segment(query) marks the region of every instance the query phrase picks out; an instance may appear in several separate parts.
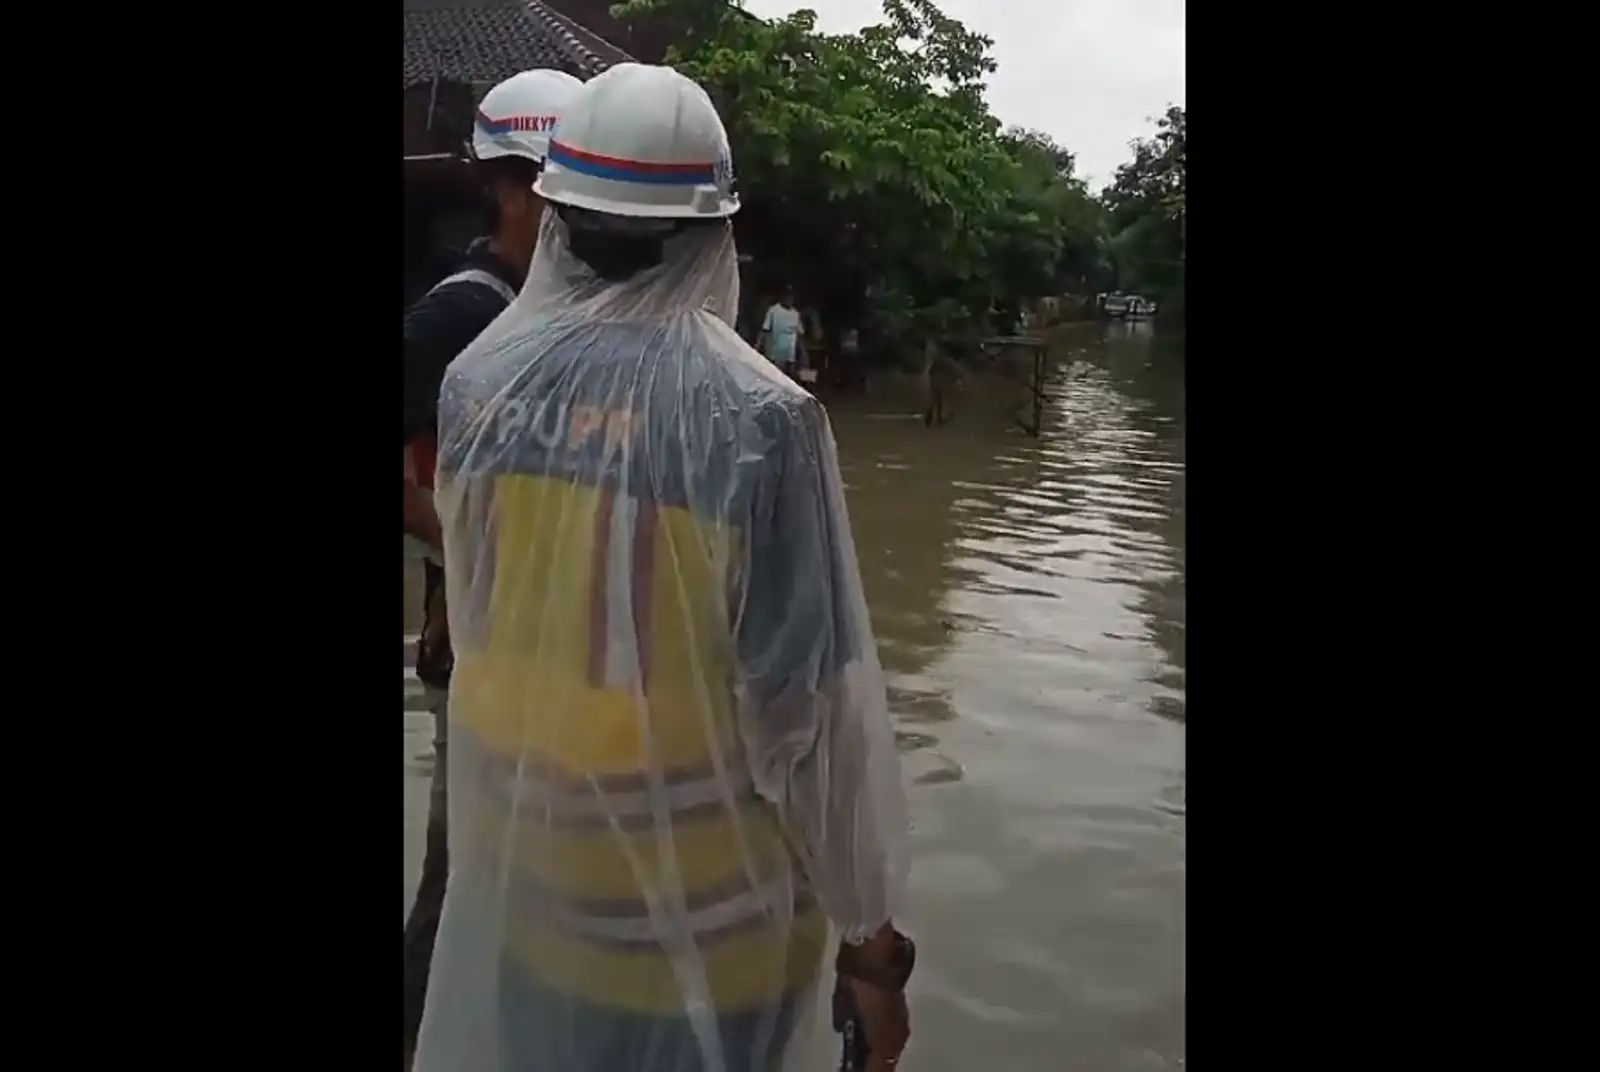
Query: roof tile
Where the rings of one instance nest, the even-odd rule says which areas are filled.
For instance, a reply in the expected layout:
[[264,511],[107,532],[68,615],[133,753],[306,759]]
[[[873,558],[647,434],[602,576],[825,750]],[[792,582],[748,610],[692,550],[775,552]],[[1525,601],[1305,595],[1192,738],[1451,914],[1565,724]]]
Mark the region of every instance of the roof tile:
[[585,79],[630,56],[535,0],[405,0],[404,87],[429,82],[435,77],[463,83],[493,83],[530,68],[555,68]]

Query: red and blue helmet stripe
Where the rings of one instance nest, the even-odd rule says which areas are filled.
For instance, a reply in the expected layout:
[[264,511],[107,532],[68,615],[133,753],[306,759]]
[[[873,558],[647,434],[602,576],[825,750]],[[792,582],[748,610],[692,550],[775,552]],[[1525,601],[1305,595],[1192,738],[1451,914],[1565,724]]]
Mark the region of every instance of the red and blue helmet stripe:
[[476,112],[475,123],[478,130],[488,135],[495,136],[521,132],[547,132],[555,127],[556,117],[552,115],[513,115],[498,119],[491,118],[481,111]]
[[656,163],[628,160],[582,151],[552,139],[549,145],[547,160],[575,173],[611,180],[649,184],[695,186],[716,184],[716,166],[712,163]]

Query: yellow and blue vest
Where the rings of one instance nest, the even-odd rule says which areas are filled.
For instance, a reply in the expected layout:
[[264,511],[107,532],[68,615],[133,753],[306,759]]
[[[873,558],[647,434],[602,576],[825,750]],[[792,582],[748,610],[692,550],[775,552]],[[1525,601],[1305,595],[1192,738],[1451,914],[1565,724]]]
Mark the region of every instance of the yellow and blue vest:
[[710,1006],[727,1011],[758,1007],[815,982],[827,929],[774,807],[753,792],[732,708],[745,527],[760,490],[741,470],[736,414],[718,412],[717,399],[750,385],[706,383],[706,376],[739,375],[716,364],[653,362],[641,354],[653,341],[647,330],[581,329],[520,368],[490,360],[447,379],[441,401],[438,500],[452,546],[449,595],[456,662],[450,701],[452,881],[474,885],[502,908],[505,951],[547,987],[600,1005],[653,1015],[682,1015],[686,1000],[679,943],[690,936]]

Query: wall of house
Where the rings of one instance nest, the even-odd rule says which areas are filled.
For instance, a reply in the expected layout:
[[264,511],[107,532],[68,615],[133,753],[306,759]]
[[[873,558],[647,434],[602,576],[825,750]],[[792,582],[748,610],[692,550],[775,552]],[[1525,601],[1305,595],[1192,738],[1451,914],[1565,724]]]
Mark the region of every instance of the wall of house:
[[[408,303],[447,273],[472,239],[482,232],[487,220],[482,196],[470,168],[464,162],[405,162],[402,175],[404,210],[404,294]],[[481,87],[441,80],[436,96],[431,85],[416,85],[403,91],[403,143],[406,156],[448,152],[460,158],[471,135],[472,123]],[[430,95],[433,99],[432,124],[428,118]]]
[[[470,138],[476,105],[481,93],[475,86],[441,79],[435,92],[431,83],[413,85],[404,90],[403,143],[405,156],[438,152],[460,152]],[[431,127],[429,117],[430,99],[432,103]]]
[[422,161],[403,164],[403,261],[404,289],[407,303],[445,275],[459,259],[472,239],[484,233],[489,217],[486,201],[470,166],[463,161]]

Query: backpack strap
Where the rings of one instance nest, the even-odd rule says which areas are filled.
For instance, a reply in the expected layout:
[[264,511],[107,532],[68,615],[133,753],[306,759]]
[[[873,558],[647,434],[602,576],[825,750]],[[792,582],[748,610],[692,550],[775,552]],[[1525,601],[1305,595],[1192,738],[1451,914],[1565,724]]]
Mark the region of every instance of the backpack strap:
[[447,277],[430,288],[429,294],[453,283],[472,282],[489,288],[501,296],[508,305],[516,299],[516,292],[500,278],[485,270],[473,268],[461,271]]

